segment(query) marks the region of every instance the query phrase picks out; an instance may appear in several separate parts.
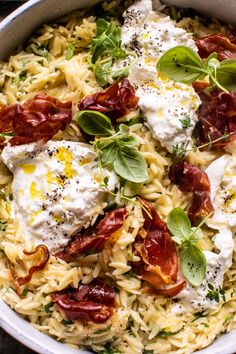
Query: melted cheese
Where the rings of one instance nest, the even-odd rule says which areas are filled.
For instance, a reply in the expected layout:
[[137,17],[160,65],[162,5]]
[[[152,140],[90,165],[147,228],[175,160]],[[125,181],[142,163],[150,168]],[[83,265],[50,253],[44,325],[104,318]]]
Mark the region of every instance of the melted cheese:
[[[50,141],[46,144],[42,145],[35,143],[13,147],[8,146],[4,148],[2,155],[2,159],[14,175],[14,179],[12,185],[12,189],[14,200],[12,205],[15,215],[24,226],[27,239],[32,239],[35,244],[43,243],[52,251],[54,252],[62,248],[67,244],[70,237],[88,223],[93,216],[96,215],[98,208],[101,212],[101,206],[105,196],[106,192],[100,185],[101,179],[96,160],[96,155],[91,146],[82,143],[61,141]],[[109,171],[104,171],[104,177],[109,176],[109,188],[113,189],[117,180]]]

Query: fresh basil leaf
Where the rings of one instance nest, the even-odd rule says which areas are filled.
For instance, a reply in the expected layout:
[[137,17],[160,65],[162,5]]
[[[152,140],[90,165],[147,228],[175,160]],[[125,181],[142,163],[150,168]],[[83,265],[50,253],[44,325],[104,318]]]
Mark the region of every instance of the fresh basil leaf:
[[102,113],[95,111],[87,110],[83,110],[85,111],[80,111],[77,116],[76,119],[79,125],[84,131],[86,133],[90,135],[98,135],[102,136],[111,135],[112,133],[112,128],[111,121],[107,116]]
[[[113,163],[117,156],[117,146],[116,142],[112,141],[101,149],[101,162],[103,166],[106,166]],[[99,145],[98,146],[99,148]]]
[[221,62],[219,67],[217,71],[216,72],[216,78],[217,80],[220,84],[222,86],[226,89],[230,91],[236,92],[236,59],[228,59]]
[[113,164],[114,169],[117,174],[121,177],[132,182],[138,183],[142,183],[146,181],[147,181],[148,177],[147,170],[147,165],[144,158],[143,157],[138,151],[126,147],[122,148],[120,147],[117,152],[117,156],[116,159]]
[[207,74],[201,59],[197,52],[187,47],[183,46],[177,46],[172,48],[165,53],[159,60],[157,64],[157,70],[162,73],[166,74],[168,77],[174,81],[181,82],[186,84],[190,84],[199,79],[204,78]]
[[66,60],[70,60],[73,56],[74,55],[74,51],[75,47],[74,44],[70,43],[67,48],[66,53],[66,57],[65,55]]
[[180,245],[187,239],[191,233],[191,223],[186,212],[181,208],[174,208],[169,214],[167,220],[167,226],[169,230],[174,237],[175,242],[179,244]]
[[186,278],[192,285],[197,287],[200,286],[205,277],[206,273],[206,260],[205,256],[201,250],[196,246],[189,242],[186,242],[181,250],[180,255],[180,262],[181,270],[183,274]]
[[137,138],[136,140],[135,137],[129,136],[125,137],[119,138],[118,137],[117,142],[121,147],[125,149],[126,148],[137,148],[138,144]]

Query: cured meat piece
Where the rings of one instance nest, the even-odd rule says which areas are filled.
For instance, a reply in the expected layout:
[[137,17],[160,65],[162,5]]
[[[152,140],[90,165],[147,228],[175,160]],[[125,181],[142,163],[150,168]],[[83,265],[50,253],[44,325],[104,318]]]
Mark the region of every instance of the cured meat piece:
[[9,140],[12,146],[30,143],[35,141],[42,140],[45,142],[49,140],[60,130],[64,130],[71,121],[72,117],[72,110],[71,112],[72,102],[67,102],[63,103],[55,98],[41,94],[37,94],[34,98],[27,101],[23,105],[18,104],[12,105],[1,110],[0,113],[0,132],[12,132],[15,136]]
[[141,202],[145,209],[143,212],[145,221],[144,222],[143,230],[137,239],[134,244],[134,253],[140,257],[141,261],[132,263],[133,268],[137,273],[140,278],[146,281],[157,289],[161,289],[161,286],[168,284],[172,284],[177,281],[178,267],[178,258],[175,245],[171,238],[165,222],[161,220],[154,206],[147,202],[140,199]]
[[216,52],[218,60],[222,61],[226,59],[231,59],[236,58],[236,47],[234,31],[233,33],[232,31],[228,39],[227,37],[217,34],[209,35],[196,40],[196,44],[198,48],[199,55],[203,58],[207,58],[212,53]]
[[[228,93],[222,92],[221,90],[217,90],[212,93],[210,93],[204,90],[200,90],[198,93],[201,99],[202,103],[198,111],[198,117],[199,121],[198,125],[198,129],[196,129],[194,134],[196,139],[197,146],[216,140],[218,141],[212,143],[212,147],[224,147],[229,142],[236,138],[236,93],[232,92]],[[230,134],[230,136],[226,135]]]
[[67,289],[63,291],[56,293],[52,295],[52,300],[62,311],[67,319],[72,321],[77,320],[82,320],[87,322],[102,323],[106,322],[112,315],[115,311],[115,293],[113,288],[102,280],[102,279],[97,278],[87,285],[80,284],[77,289]]
[[80,110],[91,110],[98,111],[105,114],[112,119],[115,119],[123,116],[136,107],[138,103],[138,98],[135,94],[135,89],[126,78],[121,83],[119,78],[115,83],[106,89],[107,90],[97,92],[90,96],[85,98],[80,102],[79,107]]
[[174,164],[170,167],[169,176],[170,180],[177,185],[181,191],[186,192],[192,192],[193,194],[192,204],[191,205],[188,212],[190,220],[194,223],[200,218],[204,218],[208,215],[214,210],[210,198],[210,182],[208,177],[206,173],[198,167],[186,162],[182,162]]
[[125,208],[119,208],[110,212],[105,216],[103,220],[102,219],[95,230],[94,229],[95,236],[82,235],[78,235],[67,245],[65,249],[57,253],[56,256],[61,259],[66,260],[72,256],[77,256],[85,254],[91,252],[101,252],[104,248],[106,242],[111,236],[114,232],[121,228],[125,220],[127,213]]

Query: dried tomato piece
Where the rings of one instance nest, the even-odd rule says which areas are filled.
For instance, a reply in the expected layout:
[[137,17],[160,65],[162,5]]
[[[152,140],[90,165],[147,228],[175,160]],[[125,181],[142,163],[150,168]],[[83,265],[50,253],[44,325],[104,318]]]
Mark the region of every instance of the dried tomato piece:
[[[209,35],[196,40],[196,44],[198,48],[199,55],[203,58],[207,58],[210,54],[216,52],[217,54],[218,60],[223,61],[221,60],[236,58],[236,46],[235,41],[234,32],[232,32],[230,37],[228,38],[224,36],[217,34]],[[233,42],[231,42],[232,37],[233,38]]]
[[85,98],[80,102],[79,107],[80,110],[91,110],[98,111],[107,115],[112,119],[116,119],[117,118],[125,115],[136,107],[138,103],[138,98],[135,94],[135,90],[134,88],[127,79],[124,79],[122,83],[119,78],[117,81],[106,90],[97,92],[90,96]]
[[73,103],[69,102],[62,102],[53,97],[47,96],[42,94],[38,94],[34,98],[27,101],[22,105],[18,104],[12,105],[0,111],[0,132],[13,132],[16,136],[10,139],[11,146],[16,145],[24,144],[40,140],[48,141],[60,130],[64,130],[67,124],[71,123],[72,113],[71,108]]
[[20,287],[21,286],[27,283],[31,280],[33,275],[36,271],[43,270],[45,267],[49,259],[50,255],[48,248],[44,245],[39,245],[31,252],[29,252],[25,250],[23,251],[25,255],[30,256],[35,255],[37,254],[41,256],[41,260],[35,265],[30,268],[27,275],[24,277],[17,277],[12,263],[8,260],[8,263],[15,286],[17,292],[19,296],[21,296]]
[[169,176],[170,180],[177,185],[181,191],[186,192],[192,192],[193,194],[192,204],[191,205],[188,212],[190,220],[194,223],[196,222],[198,218],[203,218],[210,214],[214,210],[210,198],[210,181],[207,174],[202,170],[196,166],[186,162],[181,162],[175,164],[170,167]]
[[72,321],[77,320],[82,320],[87,322],[91,321],[95,323],[104,323],[112,316],[115,311],[115,292],[113,288],[102,280],[102,279],[97,278],[87,285],[80,284],[77,289],[67,289],[63,291],[56,293],[52,295],[52,300],[62,311],[67,319]]
[[170,284],[177,281],[178,265],[178,258],[175,245],[171,238],[165,222],[161,220],[154,206],[146,201],[140,199],[140,201],[145,208],[143,212],[145,220],[141,236],[138,237],[134,244],[134,252],[141,258],[141,262],[133,262],[132,266],[139,276],[142,279],[154,286],[157,287],[164,284]]
[[126,208],[118,208],[108,213],[100,222],[94,231],[95,236],[81,235],[77,235],[68,245],[65,249],[57,253],[56,256],[61,259],[66,260],[72,256],[76,256],[88,253],[89,252],[101,252],[104,248],[106,242],[111,236],[114,232],[121,228],[125,220],[127,213]]
[[[236,93],[232,92],[228,93],[222,92],[221,90],[217,90],[212,93],[202,90],[198,93],[201,99],[202,103],[198,111],[198,117],[199,121],[198,126],[194,133],[196,139],[197,145],[201,145],[205,143],[217,140],[219,141],[212,143],[212,147],[223,147],[229,142],[236,138]],[[231,134],[228,138],[227,134]]]

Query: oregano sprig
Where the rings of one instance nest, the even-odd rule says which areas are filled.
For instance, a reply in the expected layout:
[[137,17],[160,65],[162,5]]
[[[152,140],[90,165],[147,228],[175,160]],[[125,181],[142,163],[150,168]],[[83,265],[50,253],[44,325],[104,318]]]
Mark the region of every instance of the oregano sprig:
[[220,62],[217,58],[217,53],[212,53],[204,62],[196,51],[186,46],[177,46],[170,49],[162,55],[157,64],[157,70],[161,73],[166,74],[171,80],[187,84],[191,84],[197,80],[201,80],[208,76],[209,76],[212,90],[218,88],[225,92],[231,91],[236,92],[236,59],[228,59]]
[[196,244],[199,238],[201,232],[200,228],[205,221],[205,219],[196,227],[191,227],[191,223],[186,212],[181,208],[175,208],[169,213],[167,221],[167,226],[172,235],[172,239],[180,246],[180,264],[181,270],[186,279],[194,286],[200,286],[205,277],[206,273],[206,259],[204,253],[198,248]]
[[111,121],[107,116],[99,112],[86,110],[84,111],[80,111],[77,116],[77,121],[81,128],[88,134],[98,136],[93,143],[96,151],[98,152],[99,162],[103,167],[107,167],[112,166],[117,175],[123,178],[124,180],[136,183],[143,183],[148,180],[147,165],[143,156],[138,150],[138,142],[135,137],[129,135],[129,127],[124,124],[119,125],[119,131],[116,133],[112,126]]
[[92,41],[92,56],[91,60],[93,69],[96,77],[97,82],[103,87],[107,85],[110,81],[114,80],[120,76],[127,77],[129,73],[127,67],[115,70],[112,68],[115,60],[120,60],[125,59],[127,55],[125,51],[121,47],[121,27],[114,20],[108,21],[102,18],[99,18],[96,23],[97,27],[97,32],[96,36]]

